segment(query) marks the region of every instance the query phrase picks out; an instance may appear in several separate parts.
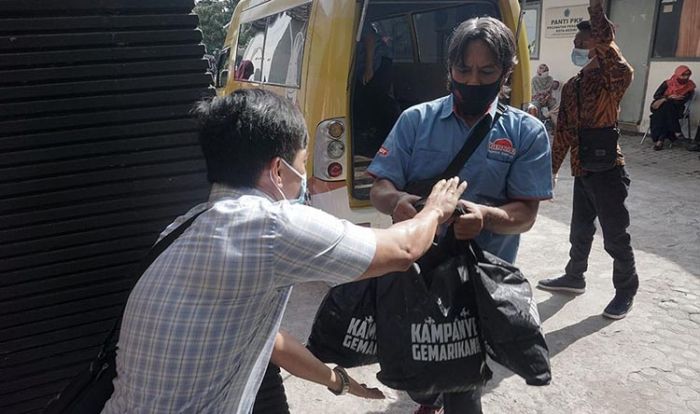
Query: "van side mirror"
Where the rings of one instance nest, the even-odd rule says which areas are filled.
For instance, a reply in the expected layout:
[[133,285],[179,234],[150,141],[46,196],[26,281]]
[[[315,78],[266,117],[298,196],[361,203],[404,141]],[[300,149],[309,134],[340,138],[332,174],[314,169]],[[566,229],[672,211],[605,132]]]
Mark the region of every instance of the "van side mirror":
[[216,65],[216,86],[217,88],[226,86],[228,80],[229,66],[229,48],[226,48],[221,51],[217,58]]
[[222,87],[226,86],[228,80],[228,76],[229,70],[227,69],[223,69],[218,73],[217,86],[218,87]]

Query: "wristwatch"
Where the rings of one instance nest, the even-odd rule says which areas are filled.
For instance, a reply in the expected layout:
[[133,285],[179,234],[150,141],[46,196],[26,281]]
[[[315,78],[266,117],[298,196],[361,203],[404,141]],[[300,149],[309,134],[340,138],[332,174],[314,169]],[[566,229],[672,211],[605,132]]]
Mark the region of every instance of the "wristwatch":
[[330,387],[327,389],[337,396],[345,394],[349,391],[350,385],[350,379],[345,369],[338,366],[332,369],[340,379],[341,385],[340,390],[335,390]]

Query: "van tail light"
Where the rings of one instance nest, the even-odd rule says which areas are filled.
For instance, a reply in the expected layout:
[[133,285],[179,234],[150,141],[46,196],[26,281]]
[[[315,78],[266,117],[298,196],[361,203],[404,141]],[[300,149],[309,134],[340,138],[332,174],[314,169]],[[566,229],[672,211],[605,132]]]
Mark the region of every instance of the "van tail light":
[[336,178],[342,175],[343,173],[343,167],[340,163],[336,162],[332,162],[328,167],[327,172],[328,176],[332,178]]
[[342,181],[346,179],[347,147],[347,136],[345,124],[345,118],[333,118],[320,122],[316,129],[313,160],[313,165],[314,177],[326,181]]

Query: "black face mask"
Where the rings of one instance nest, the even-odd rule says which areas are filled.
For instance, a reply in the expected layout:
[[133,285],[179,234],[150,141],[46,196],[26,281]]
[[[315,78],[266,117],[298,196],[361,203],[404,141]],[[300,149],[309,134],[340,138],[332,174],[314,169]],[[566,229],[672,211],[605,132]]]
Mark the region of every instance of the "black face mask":
[[492,84],[480,85],[466,85],[452,80],[451,84],[457,110],[462,116],[480,116],[487,112],[490,105],[494,100],[500,91],[500,79]]

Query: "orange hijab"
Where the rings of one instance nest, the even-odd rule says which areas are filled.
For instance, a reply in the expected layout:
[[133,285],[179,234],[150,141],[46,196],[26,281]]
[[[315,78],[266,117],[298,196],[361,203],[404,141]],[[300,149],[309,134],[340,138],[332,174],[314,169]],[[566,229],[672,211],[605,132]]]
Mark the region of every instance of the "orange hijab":
[[676,69],[673,76],[666,81],[667,88],[664,94],[665,96],[678,95],[684,95],[689,92],[694,90],[696,86],[692,80],[688,79],[684,84],[679,81],[679,77],[686,72],[691,70],[687,66],[683,65],[679,65]]

